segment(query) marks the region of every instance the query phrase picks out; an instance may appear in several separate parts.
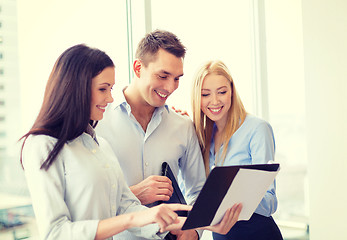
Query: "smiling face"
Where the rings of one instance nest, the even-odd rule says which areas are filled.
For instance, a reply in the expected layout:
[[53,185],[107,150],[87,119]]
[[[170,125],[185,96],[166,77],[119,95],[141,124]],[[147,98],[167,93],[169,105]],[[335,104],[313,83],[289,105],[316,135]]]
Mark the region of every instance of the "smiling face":
[[112,88],[115,82],[115,72],[114,67],[106,67],[102,72],[92,79],[91,94],[91,114],[90,119],[94,121],[98,121],[102,119],[103,118],[103,114],[108,103],[114,102],[111,93]]
[[156,56],[155,60],[151,62],[146,67],[139,59],[135,64],[135,72],[138,71],[139,81],[139,90],[142,100],[147,104],[153,107],[159,107],[164,105],[168,97],[178,88],[179,84],[179,80],[182,75],[183,77],[183,58],[176,57],[176,56],[162,49],[159,49]]
[[227,114],[231,106],[231,102],[232,92],[230,81],[225,77],[221,75],[214,74],[210,74],[205,77],[202,85],[201,96],[201,109],[205,115],[213,121],[218,125],[225,126],[227,119]]

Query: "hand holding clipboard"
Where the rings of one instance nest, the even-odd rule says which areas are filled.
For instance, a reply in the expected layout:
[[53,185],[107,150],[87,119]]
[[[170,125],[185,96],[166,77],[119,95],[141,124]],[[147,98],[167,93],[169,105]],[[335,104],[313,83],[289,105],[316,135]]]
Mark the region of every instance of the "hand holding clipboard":
[[[216,167],[212,170],[203,187],[192,209],[189,213],[186,221],[182,228],[184,230],[200,228],[222,233],[227,226],[234,225],[235,217],[239,215],[239,220],[248,220],[253,213],[263,197],[268,188],[274,180],[279,170],[279,164],[259,164],[257,165],[228,166]],[[186,204],[186,203],[178,185],[176,179],[167,163],[162,164],[163,175],[167,176],[172,182],[174,192],[169,201],[164,203],[177,203]],[[223,218],[227,214],[231,222],[227,223],[222,221],[228,221],[228,218]],[[242,210],[239,204],[237,203],[242,203]]]
[[269,187],[274,180],[279,170],[279,164],[258,164],[256,165],[228,166],[216,167],[212,170],[205,183],[192,209],[189,213],[186,221],[182,228],[182,230],[205,227],[206,226],[213,226],[221,221],[227,209],[228,209],[237,203],[242,203],[242,209],[240,213],[239,220],[248,220],[254,212]]
[[[220,223],[213,226],[208,226],[201,229],[217,232],[221,234],[226,234],[230,229],[236,222],[238,219],[238,217],[242,207],[240,205],[234,204],[236,205],[227,210],[221,222]],[[174,190],[172,195],[170,199],[168,201],[159,203],[177,203],[186,204],[186,202],[182,193],[179,187],[175,177],[168,163],[164,162],[162,165],[162,174],[163,176],[167,176],[172,182],[172,186]],[[166,235],[165,239],[168,240],[176,240],[177,238],[176,236],[170,233]],[[176,213],[180,216],[187,216],[188,212],[180,211]]]

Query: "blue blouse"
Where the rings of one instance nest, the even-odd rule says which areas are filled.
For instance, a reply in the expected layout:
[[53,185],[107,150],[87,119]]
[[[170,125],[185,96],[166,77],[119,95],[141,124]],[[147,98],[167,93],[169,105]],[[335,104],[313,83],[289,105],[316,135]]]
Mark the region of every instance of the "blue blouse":
[[[225,166],[238,165],[264,164],[274,160],[275,150],[275,141],[273,131],[271,125],[265,121],[252,115],[248,114],[245,120],[238,130],[232,136],[229,141],[226,157],[223,164]],[[269,188],[255,211],[255,213],[265,216],[271,216],[276,211],[277,207],[276,186],[274,182]],[[216,155],[214,151],[215,145],[214,140],[214,136],[216,129],[216,125],[214,127],[210,149],[210,170],[216,165],[220,165],[222,161],[220,160],[216,160]],[[223,144],[218,152],[217,157],[222,155],[223,149]]]

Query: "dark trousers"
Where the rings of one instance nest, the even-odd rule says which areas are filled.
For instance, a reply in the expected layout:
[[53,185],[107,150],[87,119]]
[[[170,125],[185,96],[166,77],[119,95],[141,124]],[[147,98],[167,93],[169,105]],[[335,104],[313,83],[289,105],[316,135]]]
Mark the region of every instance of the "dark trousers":
[[213,233],[213,239],[216,240],[283,240],[281,233],[277,225],[271,216],[267,217],[254,213],[248,221],[238,221],[225,236],[217,233]]

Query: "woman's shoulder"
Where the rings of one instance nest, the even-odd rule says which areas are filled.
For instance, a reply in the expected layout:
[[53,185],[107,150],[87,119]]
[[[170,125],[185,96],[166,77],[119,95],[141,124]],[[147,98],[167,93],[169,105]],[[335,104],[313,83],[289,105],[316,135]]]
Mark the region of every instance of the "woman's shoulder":
[[267,121],[261,118],[251,114],[247,114],[247,115],[244,122],[245,124],[253,126],[266,125],[270,125]]
[[243,127],[248,129],[252,131],[254,131],[263,129],[268,129],[272,130],[272,128],[270,124],[265,120],[256,116],[251,114],[247,114],[247,115],[243,124]]
[[25,148],[26,146],[37,147],[41,147],[44,145],[48,146],[53,145],[57,142],[57,139],[53,137],[46,135],[41,134],[37,135],[29,135],[25,141]]
[[246,131],[247,132],[253,134],[260,132],[269,132],[269,133],[273,132],[271,125],[265,120],[256,116],[251,114],[247,114],[247,115],[244,122],[243,123],[240,130],[242,132]]
[[42,161],[45,160],[57,141],[57,139],[46,135],[30,135],[25,139],[23,140],[24,142],[22,153],[23,160],[23,164],[26,165],[30,162],[30,163],[35,165],[38,164],[42,164]]

